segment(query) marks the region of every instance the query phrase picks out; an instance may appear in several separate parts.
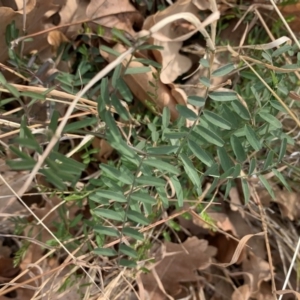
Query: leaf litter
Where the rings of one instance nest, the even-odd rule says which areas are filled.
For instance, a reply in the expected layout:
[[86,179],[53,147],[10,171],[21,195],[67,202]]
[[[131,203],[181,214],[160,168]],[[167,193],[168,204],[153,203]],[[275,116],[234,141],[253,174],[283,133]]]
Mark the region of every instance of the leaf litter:
[[[182,229],[172,237],[172,241],[159,241],[156,237],[148,254],[156,262],[143,265],[147,272],[140,272],[135,278],[130,270],[118,275],[113,268],[106,268],[112,273],[105,278],[105,284],[114,283],[99,299],[122,299],[120,290],[131,290],[132,299],[184,299],[240,299],[274,299],[271,285],[272,269],[275,273],[276,286],[281,288],[286,272],[289,254],[295,244],[299,216],[298,189],[287,193],[278,183],[274,183],[275,199],[271,198],[261,186],[254,187],[264,206],[269,234],[269,242],[262,239],[262,220],[256,204],[252,201],[245,205],[239,186],[231,188],[229,193],[230,203],[223,201],[222,193],[218,193],[218,202],[225,202],[220,211],[208,208],[205,215],[184,205],[185,213],[189,213],[189,220],[183,213],[176,216]],[[142,13],[130,1],[83,1],[67,0],[62,2],[34,0],[30,1],[16,1],[5,6],[2,1],[0,9],[3,25],[1,30],[4,37],[6,26],[13,21],[20,31],[25,21],[26,34],[33,40],[23,44],[23,54],[32,55],[35,51],[44,61],[51,59],[64,43],[74,43],[78,35],[83,32],[82,22],[90,22],[91,28],[101,31],[105,42],[109,44],[115,38],[109,30],[113,27],[126,32],[126,38],[133,42],[137,30],[148,30],[160,21],[177,13],[189,12],[202,22],[201,13],[215,10],[208,1],[179,0],[165,9],[148,15]],[[62,297],[58,292],[62,280],[72,275],[66,264],[71,259],[61,250],[51,257],[50,252],[59,248],[41,225],[36,223],[7,187],[17,190],[24,184],[28,171],[11,171],[0,159],[1,189],[1,217],[0,276],[2,286],[0,300],[11,298],[8,291],[8,282],[14,280],[17,284],[16,288],[9,288],[17,293],[17,300],[33,299],[34,291],[43,292],[39,272],[50,273],[52,269],[58,272],[42,279],[48,281],[47,293],[58,299]],[[203,97],[203,84],[199,87],[199,78],[208,74],[204,67],[192,73],[196,57],[205,51],[205,45],[198,46],[196,53],[184,47],[183,41],[169,42],[194,31],[196,27],[185,20],[180,19],[165,25],[149,43],[163,47],[163,50],[139,51],[129,65],[130,68],[141,68],[145,65],[137,59],[153,59],[162,65],[161,71],[150,65],[148,73],[124,75],[124,79],[135,98],[151,109],[155,107],[154,113],[160,114],[164,107],[169,107],[172,121],[178,118],[177,104],[185,105],[198,114],[200,110],[187,103],[187,97],[191,94]],[[88,219],[90,215],[86,207],[77,207],[67,203],[57,196],[48,196],[45,191],[39,190],[45,204],[30,203],[30,208],[51,231],[57,230],[59,217],[58,208],[63,207],[68,219],[73,220],[82,214]],[[11,235],[11,220],[6,220],[11,217],[28,218],[22,232],[29,242],[26,252],[21,253],[22,245],[19,239]],[[96,137],[92,142],[93,147],[102,149],[92,157],[98,162],[106,162],[114,157],[114,148],[103,139]],[[294,270],[286,299],[293,293],[299,300],[299,294],[295,290],[299,285],[299,277]],[[90,268],[87,249],[76,244],[74,251],[82,250],[78,263]],[[52,70],[46,76],[51,77],[57,70],[71,72],[71,67],[57,60]],[[211,90],[220,89],[230,76],[223,76],[210,81]],[[5,64],[8,57],[8,46],[2,38],[0,56],[1,64]],[[83,225],[79,217],[71,232],[75,239],[82,234]],[[212,71],[230,62],[220,54],[213,63]],[[62,298],[83,299],[71,289],[67,288]],[[299,11],[298,5],[290,4],[280,10],[286,15],[291,11]],[[177,78],[189,73],[191,79],[180,86],[175,83]],[[116,56],[99,49],[100,53],[109,64]],[[265,242],[272,245],[273,266],[268,259]],[[110,48],[120,53],[127,51],[124,45],[117,43]],[[11,83],[19,83],[17,76],[7,68]],[[111,263],[104,259],[93,265],[100,275],[99,266]],[[1,121],[0,134],[6,134],[9,126]],[[83,288],[81,293],[91,294],[96,293],[94,288]],[[78,111],[83,112],[92,107],[83,104],[77,107]],[[157,88],[150,84],[153,80],[152,73],[157,73]],[[236,44],[236,35],[230,31],[229,42]],[[16,256],[18,252],[20,257],[17,266],[12,258]],[[63,104],[62,111],[70,104],[60,97]],[[291,25],[296,31],[299,27],[295,21]],[[47,86],[42,78],[39,86]],[[82,160],[79,154],[74,160]],[[9,141],[1,138],[4,145]],[[78,119],[82,120],[84,116],[79,114]],[[124,66],[130,61],[123,60]],[[94,173],[87,169],[87,174]]]

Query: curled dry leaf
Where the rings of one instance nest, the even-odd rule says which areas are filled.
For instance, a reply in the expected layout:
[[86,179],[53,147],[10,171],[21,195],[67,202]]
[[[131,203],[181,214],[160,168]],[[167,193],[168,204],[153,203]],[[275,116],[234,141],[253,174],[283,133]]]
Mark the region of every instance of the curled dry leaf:
[[[174,82],[177,77],[185,73],[191,68],[192,64],[191,60],[187,57],[179,53],[182,46],[182,42],[162,42],[155,39],[151,39],[151,43],[164,47],[164,50],[154,50],[153,54],[158,62],[162,64],[162,71],[160,75],[161,81],[166,84]],[[188,12],[194,14],[198,19],[199,17],[198,13],[200,9],[205,10],[210,9],[210,2],[201,0],[180,0],[175,3],[164,10],[156,13],[156,14],[149,17],[145,20],[143,28],[146,29],[150,29],[154,25],[165,18],[172,15],[183,12]],[[170,23],[163,27],[158,33],[159,33],[171,39],[174,39],[182,35],[182,26],[187,23],[180,22],[178,23],[182,25],[179,27],[175,25],[179,22],[176,23]],[[192,31],[190,30],[192,29],[185,26],[184,30]]]
[[[176,109],[176,101],[172,96],[169,89],[163,84],[159,80],[155,82],[156,87],[148,83],[154,81],[152,74],[157,74],[157,70],[150,65],[151,71],[146,73],[136,74],[128,74],[122,77],[123,79],[137,99],[139,100],[148,107],[155,112],[161,112],[163,108],[167,106],[170,110],[172,120],[178,119],[178,112]],[[100,50],[102,56],[109,62],[115,61],[115,56],[104,51]],[[131,68],[140,68],[145,66],[142,63],[135,61],[131,61],[128,67]],[[122,53],[126,51],[125,47],[119,44],[117,44],[114,48],[115,51]],[[130,57],[122,61],[124,67],[126,66]]]
[[103,0],[91,0],[87,7],[86,12],[87,17],[91,19],[98,18],[94,22],[103,26],[111,28],[116,28],[125,31],[133,36],[135,33],[132,26],[142,24],[143,18],[140,14],[130,2],[129,0],[109,0],[111,1]]
[[210,266],[212,257],[217,253],[216,248],[209,246],[207,240],[200,240],[196,237],[188,238],[183,244],[182,244],[177,244],[169,242],[164,245],[165,250],[160,261],[155,265],[149,268],[153,271],[147,274],[141,274],[140,278],[145,290],[150,294],[150,299],[164,299],[164,293],[161,288],[169,295],[174,296],[181,292],[180,282],[194,282],[200,279],[199,278],[194,271],[205,269]]
[[250,297],[250,288],[248,284],[246,284],[237,288],[233,293],[231,297],[232,300],[248,300]]
[[245,283],[249,285],[251,293],[251,297],[255,297],[259,295],[260,293],[260,287],[263,281],[269,281],[271,278],[270,266],[268,262],[256,256],[253,252],[249,251],[248,256],[243,262],[242,267],[243,271],[247,274],[251,274],[250,275],[244,275],[244,279]]
[[60,31],[59,30],[55,30],[50,32],[49,31],[47,38],[48,43],[52,46],[52,52],[55,53],[61,44],[64,43],[69,42],[68,38]]

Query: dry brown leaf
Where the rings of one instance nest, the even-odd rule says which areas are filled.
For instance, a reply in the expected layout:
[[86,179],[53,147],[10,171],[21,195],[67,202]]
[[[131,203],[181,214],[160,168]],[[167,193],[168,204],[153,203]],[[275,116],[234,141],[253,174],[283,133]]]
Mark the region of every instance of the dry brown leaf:
[[242,252],[245,246],[249,239],[255,236],[263,235],[265,233],[263,232],[259,232],[261,233],[254,234],[250,234],[243,237],[239,242],[234,253],[230,262],[229,263],[225,263],[217,264],[218,266],[227,267],[231,265],[236,263],[239,259]]
[[60,31],[59,30],[55,30],[50,32],[49,31],[47,38],[48,43],[52,46],[52,52],[55,53],[61,44],[64,43],[69,42],[68,38]]
[[142,24],[143,18],[140,14],[130,2],[129,0],[108,0],[91,0],[87,7],[86,12],[87,17],[91,19],[98,18],[94,22],[103,26],[111,28],[116,28],[125,31],[133,36],[135,32],[132,27],[137,24]]
[[243,272],[251,274],[252,278],[251,283],[249,277],[250,276],[244,276],[244,280],[251,288],[251,296],[255,297],[256,296],[260,293],[260,286],[263,281],[269,281],[271,278],[270,266],[268,262],[256,256],[253,252],[249,251],[248,256],[243,262],[242,266]]
[[92,142],[93,147],[96,148],[100,149],[99,152],[94,154],[94,157],[99,161],[104,163],[108,161],[107,160],[113,152],[114,150],[106,140],[104,139],[99,138],[95,137]]
[[251,294],[250,292],[250,288],[248,284],[246,284],[239,287],[233,292],[231,300],[247,300],[249,299]]
[[[191,60],[187,57],[179,53],[182,46],[182,42],[161,42],[155,39],[151,39],[154,45],[158,45],[164,47],[164,49],[159,51],[155,50],[153,54],[158,62],[162,64],[162,70],[160,76],[161,81],[166,84],[174,82],[177,77],[187,72],[191,68],[192,64]],[[143,28],[145,29],[149,29],[155,24],[167,17],[173,15],[177,13],[186,12],[192,13],[199,18],[198,14],[200,9],[205,10],[210,9],[210,1],[194,0],[178,0],[178,1],[164,10],[156,13],[156,14],[149,17],[145,20]],[[174,23],[170,23],[162,28],[158,33],[162,34],[171,39],[175,39],[182,34],[176,30],[176,25],[174,28]],[[188,30],[190,29],[184,28]]]
[[300,219],[300,207],[299,196],[297,193],[293,192],[286,191],[286,190],[282,191],[278,190],[275,195],[276,195],[276,200],[275,200],[279,205],[281,212],[284,217],[288,217],[291,221]]
[[294,19],[290,22],[288,23],[293,32],[297,34],[298,32],[299,34],[300,18],[300,3],[298,2],[294,3],[293,3],[286,5],[279,6],[279,8],[281,12],[285,18],[290,17],[294,17]]
[[[163,253],[163,258],[154,266],[150,269],[154,268],[157,275],[166,293],[172,296],[174,296],[181,291],[180,282],[186,282],[197,281],[199,278],[194,271],[204,269],[210,266],[212,257],[216,254],[216,249],[208,244],[207,240],[200,240],[196,237],[188,238],[188,239],[182,244],[177,244],[169,242],[165,244],[165,253]],[[149,299],[158,299],[158,295],[164,296],[164,293],[159,289],[157,280],[155,278],[152,271],[151,273],[139,275],[146,291],[151,295]],[[151,294],[155,292],[155,297]]]
[[[153,82],[153,78],[152,73],[157,73],[157,71],[154,67],[150,66],[151,70],[150,72],[139,74],[128,74],[123,77],[123,79],[137,99],[141,100],[140,101],[151,109],[162,111],[163,108],[167,106],[170,110],[172,120],[178,119],[178,112],[176,109],[176,101],[172,96],[169,89],[165,85],[158,81],[156,87],[152,86],[149,82]],[[102,56],[109,62],[115,60],[115,56],[106,52],[100,50]],[[134,61],[130,61],[129,68],[136,68],[145,67],[142,63]],[[122,53],[126,51],[125,47],[119,44],[117,44],[114,48],[117,52]],[[127,65],[128,58],[122,61],[124,67]],[[153,95],[157,95],[157,97],[150,96],[150,92]]]
[[[29,34],[41,31],[41,30],[45,29],[45,14],[51,12],[52,15],[59,9],[59,5],[54,5],[52,1],[39,0],[32,0],[26,2],[26,33]],[[15,11],[11,8],[7,7],[0,7],[0,17],[1,21],[0,34],[2,37],[6,35],[5,34],[6,26],[14,21],[17,28],[21,31],[23,27],[23,18],[24,20],[23,10]],[[24,53],[28,53],[35,49],[40,49],[47,46],[46,39],[47,38],[43,35],[36,37],[29,43],[24,43]],[[8,48],[4,38],[2,38],[0,42],[0,61],[3,62],[8,58]]]
[[300,300],[300,293],[292,290],[278,290],[275,292],[279,295],[294,294],[297,300]]

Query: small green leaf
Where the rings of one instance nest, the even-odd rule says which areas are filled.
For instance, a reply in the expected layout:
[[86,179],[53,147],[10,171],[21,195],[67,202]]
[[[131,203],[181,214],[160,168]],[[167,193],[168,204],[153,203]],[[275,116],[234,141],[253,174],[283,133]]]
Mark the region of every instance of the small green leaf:
[[131,237],[137,240],[142,241],[144,240],[144,235],[137,230],[129,227],[127,227],[123,228],[123,231],[122,231],[124,235]]
[[252,128],[247,125],[245,125],[245,131],[246,137],[249,143],[253,148],[254,150],[259,151],[261,148],[262,147],[261,144]]
[[231,104],[231,105],[234,110],[239,116],[245,120],[250,120],[250,115],[248,110],[247,109],[241,102],[237,101],[233,101]]
[[210,143],[215,145],[221,147],[224,145],[224,142],[217,134],[210,130],[206,128],[201,125],[197,125],[195,129],[202,137]]
[[114,92],[111,96],[111,102],[114,107],[116,111],[120,116],[123,120],[128,121],[130,120],[130,117],[128,112],[124,106],[122,104],[120,100]]
[[129,173],[125,174],[123,173],[119,170],[114,167],[111,166],[106,164],[101,164],[100,166],[101,168],[104,172],[105,173],[111,176],[119,181],[123,182],[123,183],[131,185],[133,183],[134,179],[133,175]]
[[209,167],[214,163],[214,161],[212,157],[211,157],[209,153],[202,149],[194,142],[190,140],[188,141],[188,145],[190,149],[197,158],[202,162]]
[[254,158],[252,158],[250,162],[249,171],[249,175],[248,173],[249,176],[252,175],[255,170],[256,166],[256,159]]
[[235,135],[231,135],[230,139],[231,145],[231,146],[236,157],[240,162],[244,162],[247,158],[245,151],[240,141]]
[[100,47],[100,51],[101,50],[108,53],[113,55],[114,56],[119,56],[120,54],[120,53],[116,51],[111,47],[105,46],[106,45],[101,45]]
[[282,140],[281,141],[280,151],[279,154],[278,161],[281,162],[286,152],[287,143],[287,139],[285,138]]
[[126,45],[130,47],[132,46],[132,44],[126,37],[124,33],[124,32],[119,29],[115,28],[113,28],[112,27],[111,32],[113,36],[114,37],[118,39]]
[[102,197],[106,199],[107,199],[123,203],[126,203],[127,201],[123,194],[119,192],[115,191],[107,190],[99,190],[101,191],[97,191],[94,195],[94,198],[97,197],[101,198]]
[[272,115],[268,113],[262,112],[260,112],[259,115],[260,117],[271,125],[275,127],[276,128],[281,128],[282,126],[282,124],[277,118]]
[[210,66],[209,61],[207,59],[201,58],[200,60],[200,64],[206,68],[209,68]]
[[124,221],[125,213],[124,211],[116,211],[108,209],[100,208],[96,208],[98,209],[94,209],[93,212],[96,216],[113,220],[118,221]]
[[151,158],[149,158],[145,160],[144,159],[143,163],[149,166],[151,166],[158,169],[163,171],[167,171],[171,173],[176,175],[179,174],[179,170],[174,166],[169,163],[166,162],[159,159]]
[[293,192],[292,191],[289,185],[282,174],[276,169],[272,169],[272,171],[277,177],[286,188],[289,192]]
[[274,157],[274,151],[270,150],[272,151],[269,151],[269,152],[263,166],[262,170],[266,170],[270,165],[274,163],[273,159]]
[[122,266],[129,268],[135,268],[137,267],[137,263],[136,262],[124,259],[120,259],[119,264]]
[[219,169],[219,165],[216,163],[215,163],[205,171],[204,176],[208,176],[207,175],[215,177],[219,177],[220,174]]
[[210,111],[206,110],[205,109],[203,113],[205,118],[205,119],[209,122],[223,129],[229,130],[230,128],[231,130],[231,124],[223,118],[220,116]]
[[186,154],[183,153],[179,155],[179,157],[183,163],[184,169],[186,173],[194,185],[198,187],[199,189],[200,185],[200,179],[198,174],[192,162],[188,157]]
[[273,190],[272,189],[272,188],[265,177],[263,175],[259,175],[258,178],[259,178],[261,182],[267,190],[272,198],[273,199],[275,200],[275,195]]
[[165,129],[166,128],[169,126],[170,120],[170,111],[168,107],[167,106],[163,108],[162,119],[162,125]]
[[156,203],[156,199],[152,197],[147,193],[145,192],[143,192],[139,191],[141,192],[136,192],[131,195],[130,199],[135,201],[152,205]]
[[136,251],[132,248],[124,244],[120,244],[119,247],[120,252],[128,256],[133,258],[137,258],[138,256]]
[[210,82],[209,78],[205,77],[200,77],[199,81],[204,85],[204,86],[209,88],[210,86]]
[[148,225],[150,223],[148,219],[142,214],[136,211],[130,210],[128,210],[127,214],[127,218],[130,220],[143,225]]
[[94,226],[93,230],[98,233],[101,234],[109,236],[118,237],[120,236],[120,234],[118,230],[114,228],[110,227],[108,227],[100,225],[95,225],[97,226]]
[[220,163],[224,172],[226,172],[234,166],[233,162],[232,161],[228,155],[224,147],[219,147],[217,150],[218,157],[220,161]]
[[179,146],[159,146],[155,147],[151,147],[147,148],[147,153],[150,154],[154,154],[158,155],[169,154],[176,153],[177,149],[178,151]]
[[250,199],[250,195],[248,183],[246,179],[241,179],[243,193],[244,195],[245,204],[249,204],[248,203]]
[[121,95],[124,99],[125,101],[130,102],[132,101],[133,97],[133,96],[130,89],[128,87],[124,80],[122,78],[118,78],[117,82],[117,86],[116,87],[118,91],[119,91]]
[[176,105],[176,110],[178,111],[180,115],[186,119],[191,120],[193,121],[197,119],[197,114],[186,106],[184,105]]
[[136,67],[132,68],[127,68],[125,72],[125,75],[134,74],[139,74],[144,73],[151,72],[151,68],[149,67]]
[[143,185],[152,186],[165,186],[165,181],[159,178],[154,177],[150,176],[141,176],[136,179],[136,182]]
[[18,90],[17,91],[16,87],[13,86],[7,83],[6,82],[5,86],[7,89],[14,97],[19,98],[20,98],[20,94]]
[[225,65],[212,72],[212,76],[214,77],[218,77],[227,75],[228,74],[234,70],[236,69],[234,64],[230,63],[230,64]]
[[112,256],[116,256],[117,254],[117,253],[114,249],[108,248],[95,248],[93,252],[98,255],[104,256],[108,256],[108,257]]
[[214,101],[223,102],[236,100],[238,99],[236,93],[232,91],[227,91],[229,92],[213,92],[209,93],[209,97]]
[[171,182],[172,183],[176,193],[178,202],[178,206],[181,207],[183,206],[183,200],[184,200],[183,196],[183,192],[180,182],[177,177],[173,176],[170,178]]
[[97,118],[85,118],[79,121],[70,123],[65,126],[63,132],[70,132],[82,129],[88,126],[92,126],[96,124],[98,122]]
[[205,98],[197,96],[189,96],[187,100],[189,104],[190,102],[190,104],[195,106],[198,107],[203,107],[205,104]]
[[32,170],[34,167],[36,163],[37,162],[33,159],[27,160],[7,160],[6,162],[9,167],[14,170]]
[[156,187],[157,192],[159,195],[159,199],[157,200],[161,200],[162,203],[164,208],[168,208],[169,206],[169,200],[168,198],[164,187]]
[[106,123],[109,128],[109,132],[116,142],[117,141],[119,144],[120,140],[120,133],[115,121],[113,117],[112,116],[110,111],[106,111],[105,114],[105,119]]
[[58,174],[49,169],[44,169],[40,170],[40,174],[41,172],[44,176],[45,175],[47,181],[51,183],[55,186],[60,190],[64,190],[66,189],[66,185],[63,182],[61,178],[59,178],[59,175],[61,174]]

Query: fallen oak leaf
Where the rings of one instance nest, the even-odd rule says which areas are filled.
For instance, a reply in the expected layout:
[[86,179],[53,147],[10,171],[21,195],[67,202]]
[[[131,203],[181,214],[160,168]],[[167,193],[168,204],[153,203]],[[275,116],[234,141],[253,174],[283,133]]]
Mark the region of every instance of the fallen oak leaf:
[[142,24],[143,20],[142,16],[128,0],[122,0],[121,4],[119,0],[109,0],[111,1],[103,0],[91,0],[87,7],[86,12],[87,17],[94,20],[94,22],[103,26],[111,28],[115,28],[126,31],[128,33],[133,36],[136,32],[132,29],[134,25],[138,27]]
[[[186,72],[191,68],[192,64],[191,60],[187,57],[179,53],[182,46],[182,39],[185,40],[196,31],[201,29],[192,30],[190,34],[186,34],[178,40],[179,33],[174,30],[174,27],[171,22],[167,24],[156,33],[156,37],[152,36],[149,42],[162,47],[164,49],[159,51],[155,50],[152,52],[158,62],[162,63],[162,71],[160,74],[160,78],[163,83],[172,83],[177,77]],[[192,16],[199,22],[198,12],[201,7],[204,10],[208,9],[212,10],[210,1],[194,1],[180,0],[164,10],[159,12],[154,15],[147,18],[144,23],[143,29],[147,30],[148,29],[166,18],[174,16],[179,13],[184,14],[190,13],[190,19]],[[172,21],[174,22],[179,20],[181,18],[177,17]],[[194,27],[198,27],[194,21]],[[172,40],[172,42],[168,42],[167,39]],[[163,37],[168,37],[164,41]]]
[[[200,240],[195,237],[187,239],[183,244],[177,244],[168,242],[164,245],[165,249],[165,253],[163,253],[161,260],[150,269],[154,268],[157,276],[154,276],[153,273],[141,274],[140,278],[145,290],[150,293],[152,293],[164,295],[164,294],[158,287],[159,284],[155,278],[158,276],[165,292],[169,295],[174,296],[181,291],[180,282],[194,282],[200,279],[199,278],[194,271],[205,269],[211,265],[211,258],[217,253],[216,248],[209,246],[207,240]],[[149,299],[158,299],[153,297]]]

